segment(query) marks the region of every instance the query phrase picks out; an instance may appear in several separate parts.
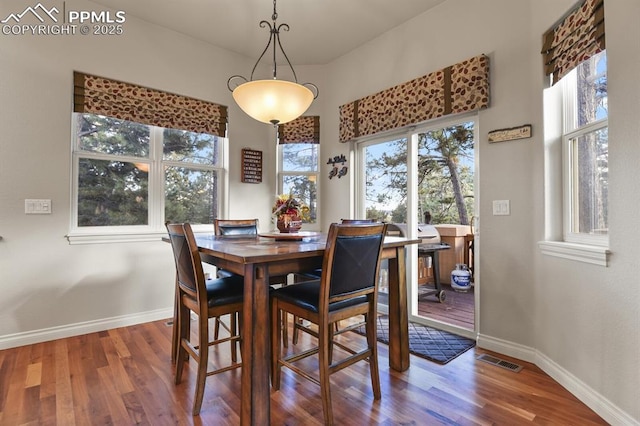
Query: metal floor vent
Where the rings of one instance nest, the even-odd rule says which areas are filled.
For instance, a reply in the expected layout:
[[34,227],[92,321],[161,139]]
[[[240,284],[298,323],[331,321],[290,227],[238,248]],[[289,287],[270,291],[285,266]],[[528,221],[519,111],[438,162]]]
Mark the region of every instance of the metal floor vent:
[[476,358],[481,361],[501,367],[514,372],[518,372],[524,368],[520,365],[486,354],[481,355]]

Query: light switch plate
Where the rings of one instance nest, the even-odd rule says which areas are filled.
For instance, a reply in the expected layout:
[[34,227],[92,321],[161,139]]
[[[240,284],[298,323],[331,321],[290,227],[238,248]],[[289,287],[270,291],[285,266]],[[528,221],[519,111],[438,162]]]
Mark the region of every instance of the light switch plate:
[[493,203],[493,214],[494,216],[499,215],[510,215],[510,201],[508,200],[494,200]]
[[25,199],[25,214],[51,214],[52,210],[51,205],[51,199]]

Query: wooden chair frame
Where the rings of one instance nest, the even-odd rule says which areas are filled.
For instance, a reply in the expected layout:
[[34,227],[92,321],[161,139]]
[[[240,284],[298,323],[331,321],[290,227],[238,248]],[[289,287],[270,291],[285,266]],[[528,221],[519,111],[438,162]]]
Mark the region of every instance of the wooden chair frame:
[[[374,399],[381,399],[381,394],[377,355],[377,286],[383,242],[387,224],[357,225],[358,226],[332,224],[328,234],[322,269],[322,275],[319,282],[320,292],[317,312],[307,309],[287,300],[279,298],[277,291],[273,293],[271,309],[272,329],[272,373],[273,389],[278,390],[280,386],[281,366],[286,367],[320,386],[325,424],[333,424],[333,418],[329,376],[361,360],[369,360]],[[363,289],[345,294],[330,296],[332,275],[338,237],[356,237],[380,235],[373,281]],[[281,356],[282,323],[278,320],[285,311],[317,325],[318,346],[299,353],[294,353],[285,357]],[[366,322],[365,326],[367,345],[366,349],[354,350],[334,341],[334,323],[362,314]],[[297,361],[318,353],[319,365],[319,378],[293,364]],[[363,296],[366,301],[362,303],[352,304],[342,308],[330,310],[330,305],[336,303]],[[344,349],[351,355],[333,363],[333,348],[334,344]]]
[[[199,414],[203,399],[206,377],[234,369],[243,365],[237,361],[237,346],[241,338],[235,331],[235,317],[243,308],[243,301],[239,301],[226,304],[214,304],[210,307],[210,302],[207,296],[207,286],[197,245],[191,228],[188,223],[178,224],[166,224],[171,241],[177,272],[176,284],[177,310],[177,324],[174,324],[174,330],[177,330],[177,349],[175,369],[175,384],[180,384],[184,365],[190,356],[197,364],[196,390],[194,394],[192,414],[195,416]],[[230,341],[232,364],[208,371],[209,353],[208,347]],[[230,336],[225,338],[209,340],[209,319],[228,314],[231,316],[233,326],[230,331]],[[198,316],[198,345],[193,344],[190,338],[191,311]],[[233,285],[237,284],[242,289],[241,285],[242,281],[233,277],[218,279],[219,283],[234,281]],[[184,255],[184,250],[188,250],[188,258]]]

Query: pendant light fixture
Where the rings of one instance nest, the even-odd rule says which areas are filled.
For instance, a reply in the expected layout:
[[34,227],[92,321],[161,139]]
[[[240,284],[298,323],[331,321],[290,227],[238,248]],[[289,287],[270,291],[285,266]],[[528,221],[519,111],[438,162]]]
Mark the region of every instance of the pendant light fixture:
[[[280,30],[289,31],[289,26],[285,23],[277,24],[276,0],[273,0],[272,24],[263,19],[259,24],[261,28],[269,27],[270,33],[269,41],[254,66],[249,80],[239,75],[234,75],[229,78],[227,85],[239,107],[250,116],[259,121],[276,125],[291,121],[303,114],[318,95],[318,87],[311,83],[298,83],[295,71],[280,42]],[[271,45],[273,57],[273,79],[253,80],[254,73],[258,65]],[[277,80],[277,65],[276,54],[277,48],[279,48],[293,74],[294,81]]]

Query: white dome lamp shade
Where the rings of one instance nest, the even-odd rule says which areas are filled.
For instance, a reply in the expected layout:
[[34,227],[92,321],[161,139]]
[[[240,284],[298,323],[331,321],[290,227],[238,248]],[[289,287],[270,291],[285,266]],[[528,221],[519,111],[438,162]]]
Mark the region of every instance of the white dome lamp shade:
[[[249,80],[239,75],[235,75],[229,78],[227,85],[239,107],[247,114],[258,121],[275,125],[282,124],[293,120],[302,115],[310,106],[313,101],[318,95],[318,87],[311,83],[298,83],[295,71],[282,47],[279,37],[280,28],[289,31],[289,25],[283,24],[277,25],[276,1],[274,0],[274,8],[271,23],[264,21],[259,22],[261,27],[270,27],[270,37],[266,47],[254,66]],[[253,75],[258,64],[273,42],[273,79],[253,80]],[[276,45],[279,47],[293,74],[295,81],[277,80]],[[245,81],[232,87],[236,80]]]
[[260,122],[276,124],[281,124],[291,121],[300,116],[309,108],[314,99],[314,95],[310,89],[302,85],[293,82],[281,80],[258,80],[249,81],[238,86],[233,90],[233,98],[241,109],[247,114]]

